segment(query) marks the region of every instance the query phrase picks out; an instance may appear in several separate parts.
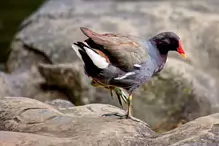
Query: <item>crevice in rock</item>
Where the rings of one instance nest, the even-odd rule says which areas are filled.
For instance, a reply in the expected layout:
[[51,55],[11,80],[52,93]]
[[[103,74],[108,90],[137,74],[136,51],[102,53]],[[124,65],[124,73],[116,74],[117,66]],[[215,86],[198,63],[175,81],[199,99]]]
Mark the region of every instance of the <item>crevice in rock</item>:
[[[34,107],[29,107],[31,108],[26,108],[20,111],[15,117],[19,116],[20,115],[29,110],[43,109],[47,109],[48,108],[44,108]],[[14,119],[13,117],[12,119]]]
[[38,55],[42,56],[44,59],[45,57],[45,59],[49,64],[53,64],[52,60],[44,53],[38,49],[33,47],[33,46],[28,44],[28,45],[23,42],[23,48],[29,51],[32,51]]
[[71,94],[71,90],[70,92],[69,89],[62,87],[53,85],[49,85],[46,83],[42,83],[40,86],[43,91],[58,91],[64,94],[65,95],[66,95],[68,102],[69,100],[72,104],[76,104],[75,100],[77,99],[73,100],[75,98],[71,96],[74,96]]
[[[16,122],[17,123],[21,123],[22,122],[22,118],[21,120],[20,115],[27,111],[32,110],[45,109],[45,110],[48,108],[42,108],[35,107],[31,108],[28,108],[24,109],[17,114],[16,116],[9,120],[12,120]],[[30,125],[44,123],[46,121],[50,120],[56,117],[56,115],[52,116],[49,117],[44,119],[45,120],[39,121],[35,121],[23,123],[21,124],[25,124]]]
[[52,116],[50,117],[49,117],[43,120],[44,121],[36,122],[30,122],[24,123],[28,125],[40,124],[53,119],[57,117],[56,116]]

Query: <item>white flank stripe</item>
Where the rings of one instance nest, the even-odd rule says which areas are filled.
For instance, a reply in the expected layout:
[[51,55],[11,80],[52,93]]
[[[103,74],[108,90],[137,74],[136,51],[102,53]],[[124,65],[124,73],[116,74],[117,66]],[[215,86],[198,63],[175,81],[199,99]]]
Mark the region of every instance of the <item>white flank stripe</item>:
[[134,72],[129,72],[124,75],[120,77],[115,78],[113,78],[117,80],[121,80],[131,75],[134,75],[136,73]]
[[97,67],[102,69],[107,68],[109,64],[104,57],[103,57],[99,55],[89,48],[85,47],[84,47],[86,51],[86,52],[93,62]]
[[142,66],[138,64],[134,64],[134,67],[140,68]]
[[77,45],[73,44],[72,43],[72,47],[76,53],[79,58],[82,59],[82,57],[80,53],[79,54],[79,49],[80,49]]

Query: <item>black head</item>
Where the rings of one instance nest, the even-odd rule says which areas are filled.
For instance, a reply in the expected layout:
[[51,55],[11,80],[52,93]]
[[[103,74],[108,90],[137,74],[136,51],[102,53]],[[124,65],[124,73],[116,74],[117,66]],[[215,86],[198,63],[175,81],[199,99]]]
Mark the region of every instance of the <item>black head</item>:
[[160,54],[164,55],[168,54],[168,51],[176,51],[178,52],[185,57],[185,54],[183,49],[181,40],[180,40],[179,36],[172,32],[163,32],[153,37],[152,39],[154,42],[156,46],[160,53]]

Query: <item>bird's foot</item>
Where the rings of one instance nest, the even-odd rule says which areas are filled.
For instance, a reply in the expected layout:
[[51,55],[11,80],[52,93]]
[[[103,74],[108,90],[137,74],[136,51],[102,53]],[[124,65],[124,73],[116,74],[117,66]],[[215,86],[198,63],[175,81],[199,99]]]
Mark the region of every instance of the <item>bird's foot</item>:
[[116,112],[113,113],[103,114],[102,117],[115,116],[119,117],[123,116],[123,115]]
[[125,115],[127,119],[131,119],[133,121],[137,122],[141,122],[141,120],[136,118],[132,116],[129,116]]
[[149,125],[145,122],[141,121],[141,120],[134,117],[130,115],[127,114],[122,116],[125,116],[126,119],[129,119],[135,122],[139,122],[140,124],[140,122],[144,124],[148,127],[150,127],[150,125]]
[[142,121],[130,115],[126,114],[125,115],[117,113],[108,113],[110,114],[106,114],[102,115],[102,117],[115,116],[119,117],[119,119],[131,119],[131,120],[136,122],[140,122]]

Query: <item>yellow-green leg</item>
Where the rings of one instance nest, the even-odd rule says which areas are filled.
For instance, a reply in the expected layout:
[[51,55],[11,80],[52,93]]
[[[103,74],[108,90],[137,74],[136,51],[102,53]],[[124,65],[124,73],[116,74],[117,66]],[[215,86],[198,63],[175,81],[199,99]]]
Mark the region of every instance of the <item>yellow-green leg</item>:
[[128,106],[127,111],[128,112],[124,115],[120,115],[122,114],[116,113],[105,114],[102,116],[119,116],[120,118],[129,119],[133,120],[134,121],[140,122],[140,120],[132,116],[132,94],[129,95],[127,99],[127,95],[122,91],[122,89],[115,87],[108,86],[102,85],[94,81],[93,80],[91,84],[95,87],[102,88],[106,88],[110,90],[111,97],[113,98],[113,94],[112,91],[114,91],[117,95],[120,105],[122,106],[122,103],[121,98],[126,104],[126,101]]
[[99,83],[93,80],[91,83],[92,86],[99,88],[105,88],[110,90],[110,94],[113,100],[113,91],[115,92],[119,101],[119,103],[122,107],[122,102],[123,100],[126,104],[127,101],[127,97],[128,98],[124,91],[120,88],[114,86],[110,86]]
[[137,122],[140,122],[140,120],[132,116],[132,94],[130,94],[127,101],[128,107],[127,106],[127,111],[126,115],[125,115],[127,119],[130,119]]
[[127,113],[126,117],[127,115],[127,118],[132,117],[132,95],[129,95],[127,102],[128,106]]
[[122,114],[116,113],[105,114],[102,116],[118,116],[122,119],[130,119],[137,122],[140,122],[140,120],[134,117],[133,118],[131,111],[132,113],[132,96],[131,94],[128,98],[127,103],[128,104],[127,113],[124,115],[120,115]]

